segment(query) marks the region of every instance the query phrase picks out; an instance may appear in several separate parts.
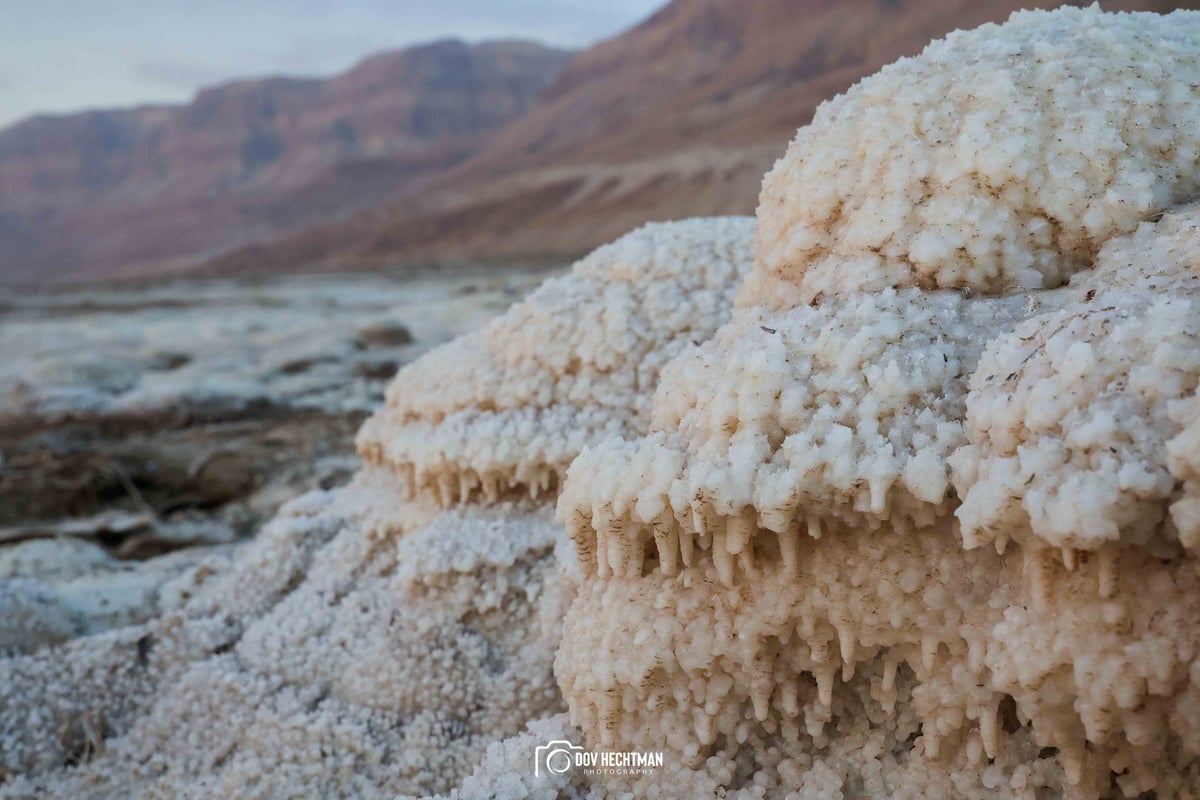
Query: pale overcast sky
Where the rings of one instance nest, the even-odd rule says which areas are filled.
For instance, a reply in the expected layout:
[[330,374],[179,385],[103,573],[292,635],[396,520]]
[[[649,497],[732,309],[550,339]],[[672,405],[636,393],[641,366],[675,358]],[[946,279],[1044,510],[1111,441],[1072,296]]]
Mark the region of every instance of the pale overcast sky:
[[454,36],[472,41],[499,38],[527,38],[558,46],[580,47],[615,34],[647,17],[666,0],[355,0],[15,0],[0,0],[3,22],[0,28],[0,127],[32,114],[188,100],[198,88],[232,79],[272,74],[326,75],[341,71],[373,52]]

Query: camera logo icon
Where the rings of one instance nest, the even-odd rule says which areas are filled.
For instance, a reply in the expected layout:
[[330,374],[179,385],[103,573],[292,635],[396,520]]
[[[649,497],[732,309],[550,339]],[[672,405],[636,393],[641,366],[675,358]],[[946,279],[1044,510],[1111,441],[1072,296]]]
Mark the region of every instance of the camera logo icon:
[[542,770],[551,775],[560,775],[566,773],[576,762],[576,753],[583,752],[583,747],[564,740],[555,740],[535,748],[535,776],[540,776]]

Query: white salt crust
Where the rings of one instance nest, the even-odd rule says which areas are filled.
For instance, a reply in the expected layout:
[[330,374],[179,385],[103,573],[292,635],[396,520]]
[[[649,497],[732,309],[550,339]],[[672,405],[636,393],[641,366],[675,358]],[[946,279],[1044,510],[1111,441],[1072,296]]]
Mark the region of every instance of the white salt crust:
[[[570,560],[555,557],[567,540],[548,509],[511,505],[433,512],[430,520],[407,531],[401,522],[380,529],[352,510],[379,507],[362,484],[311,498],[284,511],[232,566],[206,580],[180,612],[149,623],[0,661],[0,755],[18,776],[0,786],[0,797],[40,797],[48,785],[52,795],[104,798],[394,796],[448,791],[472,771],[491,743],[520,731],[525,722],[563,709],[550,667],[566,606],[578,586]],[[59,773],[64,761],[78,767]]]
[[637,435],[648,422],[652,394],[662,367],[684,348],[705,340],[728,318],[737,281],[750,266],[754,220],[745,216],[648,224],[581,259],[567,275],[549,281],[480,331],[457,339],[402,370],[390,386],[384,409],[363,426],[358,438],[359,450],[369,462],[394,464],[411,495],[430,494],[442,505],[482,498],[490,502],[504,495],[554,496],[568,464],[585,445],[608,437]]
[[666,371],[656,399],[651,435],[637,440],[611,440],[584,451],[571,467],[560,505],[587,570],[638,575],[648,544],[664,553],[661,568],[669,574],[693,561],[696,550],[711,550],[723,575],[731,578],[735,559],[749,572],[754,570],[749,538],[760,528],[777,534],[779,555],[792,560],[800,537],[820,538],[823,525],[834,520],[869,529],[925,526],[950,513],[948,456],[963,442],[962,424],[967,381],[989,336],[1012,325],[1030,307],[1022,298],[964,299],[958,292],[884,291],[771,314],[742,313],[703,346],[680,357]]
[[738,305],[786,308],[822,296],[894,286],[967,287],[986,295],[1057,286],[1088,265],[1101,244],[1169,206],[1196,197],[1200,178],[1200,16],[1183,10],[1169,15],[1105,13],[1093,8],[1017,13],[1003,26],[989,25],[933,42],[918,57],[901,59],[820,107],[764,180],[758,210],[757,267],[739,291]]
[[1194,395],[1200,370],[1200,277],[1198,273],[1183,294],[1183,286],[1169,293],[1090,289],[1092,300],[1068,303],[1062,310],[1038,316],[991,342],[973,378],[967,402],[967,444],[951,458],[955,484],[962,501],[958,514],[967,547],[1012,538],[1033,545],[1093,551],[1116,541],[1148,546],[1167,557],[1179,538],[1176,527],[1164,524],[1168,501],[1179,489],[1182,465],[1171,465],[1167,445],[1181,425],[1168,411]]

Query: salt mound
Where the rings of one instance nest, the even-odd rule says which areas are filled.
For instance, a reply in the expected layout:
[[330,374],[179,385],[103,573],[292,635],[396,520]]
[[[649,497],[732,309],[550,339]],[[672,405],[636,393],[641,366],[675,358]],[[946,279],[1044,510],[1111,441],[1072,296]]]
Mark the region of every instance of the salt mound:
[[992,294],[1058,286],[1089,264],[1102,243],[1172,205],[1196,196],[1200,176],[1195,166],[1200,155],[1200,16],[1182,11],[1168,15],[1103,13],[1095,7],[1015,14],[1004,26],[988,25],[931,43],[921,55],[896,62],[820,108],[764,180],[758,213],[757,267],[739,292],[739,304],[787,308],[820,296],[892,286],[961,287]]
[[1179,530],[1165,523],[1166,503],[1178,490],[1184,466],[1169,464],[1168,441],[1180,431],[1171,412],[1194,395],[1200,367],[1200,257],[1200,205],[1168,214],[1159,225],[1145,225],[1135,235],[1114,240],[1100,255],[1095,274],[1081,273],[1063,307],[1037,316],[991,342],[974,375],[967,403],[967,445],[952,457],[955,484],[963,503],[958,512],[967,546],[1009,538],[1068,550],[1096,551],[1111,543],[1141,544],[1168,558],[1178,544]]
[[711,793],[750,783],[774,797],[813,783],[844,790],[865,773],[879,776],[874,796],[925,791],[946,796],[990,796],[999,784],[1019,796],[1028,788],[1106,797],[1111,780],[1123,791],[1195,792],[1200,762],[1200,638],[1187,621],[1200,613],[1200,564],[1184,547],[1193,547],[1195,401],[1200,374],[1200,205],[1181,208],[1106,246],[1094,270],[1081,271],[1069,287],[1025,297],[970,298],[944,291],[855,292],[784,312],[741,311],[708,343],[671,364],[657,393],[651,434],[589,448],[571,465],[558,509],[576,544],[586,578],[568,617],[555,668],[575,722],[598,747],[669,751],[677,768],[633,783],[638,795],[694,784]]
[[[494,324],[487,335],[454,345],[475,352],[457,394],[436,384],[449,353],[436,350],[397,376],[388,406],[362,430],[368,464],[346,488],[302,496],[286,506],[252,543],[237,552],[223,552],[153,585],[170,613],[146,623],[45,646],[87,631],[48,595],[5,587],[0,602],[22,601],[8,622],[27,651],[0,660],[0,776],[16,773],[1,789],[7,797],[39,796],[48,785],[56,796],[123,797],[237,796],[242,797],[379,796],[449,792],[483,761],[487,748],[534,720],[566,710],[551,669],[563,618],[580,579],[569,540],[529,478],[566,464],[596,431],[644,434],[657,372],[677,351],[707,337],[728,315],[737,278],[749,266],[752,219],[716,219],[648,226],[585,260]],[[397,472],[426,477],[423,459],[433,459],[458,482],[470,470],[498,486],[494,465],[504,464],[503,500],[488,491],[426,491],[431,485],[414,480],[410,496]],[[478,439],[462,439],[450,418],[471,419],[470,430],[517,438],[492,461]],[[406,417],[433,395],[459,411]],[[519,419],[527,411],[542,425],[556,422],[550,441]],[[19,565],[39,555],[29,549],[6,560]],[[432,418],[439,438],[422,441]]]
[[572,718],[594,748],[666,751],[667,767],[650,775],[606,778],[605,791],[639,796],[854,797],[1196,796],[1200,791],[1200,638],[1188,621],[1200,612],[1196,434],[1200,325],[1200,205],[1174,205],[1198,196],[1200,14],[1109,16],[1094,9],[1015,15],[1010,24],[957,35],[876,75],[822,109],[763,183],[755,267],[742,284],[733,318],[711,340],[664,369],[647,436],[604,441],[583,451],[569,469],[557,513],[572,534],[585,578],[567,618],[555,669]]
[[491,500],[514,493],[536,499],[543,493],[555,494],[569,462],[585,445],[612,436],[625,436],[646,429],[653,390],[661,368],[685,347],[708,338],[728,317],[736,282],[749,266],[753,219],[730,217],[646,225],[580,260],[568,275],[550,281],[478,332],[461,337],[400,372],[390,386],[384,408],[359,433],[359,449],[370,462],[391,465],[399,472],[410,494],[433,494],[444,504],[481,496]]
[[[201,577],[180,612],[149,623],[1,660],[0,747],[7,767],[27,775],[6,788],[13,796],[38,795],[37,787],[52,777],[57,796],[121,797],[234,796],[244,797],[387,796],[448,790],[472,770],[491,741],[519,731],[527,720],[559,711],[563,705],[549,670],[565,609],[577,586],[570,560],[554,555],[566,540],[547,508],[507,504],[442,510],[397,502],[393,488],[381,491],[371,475],[348,488],[303,498],[288,508],[235,561]],[[81,766],[56,775],[64,761]]]

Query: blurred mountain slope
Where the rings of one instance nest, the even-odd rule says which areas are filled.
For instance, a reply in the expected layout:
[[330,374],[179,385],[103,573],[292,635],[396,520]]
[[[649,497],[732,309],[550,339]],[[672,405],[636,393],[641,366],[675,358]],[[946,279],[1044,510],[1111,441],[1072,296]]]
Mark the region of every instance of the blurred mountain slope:
[[456,41],[444,41],[371,57],[345,73],[329,79],[270,78],[232,83],[201,91],[189,105],[35,117],[0,131],[0,281],[52,281],[156,273],[190,265],[242,243],[276,236],[317,220],[325,222],[400,199],[424,178],[472,155],[492,131],[524,113],[563,66],[570,53],[526,42],[497,42],[469,45]]
[[[334,268],[411,261],[558,259],[583,252],[647,220],[754,211],[761,177],[820,103],[901,56],[917,54],[930,40],[953,30],[1003,20],[1020,7],[1060,5],[1013,0],[674,0],[645,22],[576,56],[524,117],[503,128],[486,148],[427,187],[418,202],[366,214],[345,222],[312,228],[292,237],[232,253],[209,264],[207,271],[230,274],[317,267]],[[1189,4],[1137,0],[1103,4],[1107,10],[1169,11]]]

